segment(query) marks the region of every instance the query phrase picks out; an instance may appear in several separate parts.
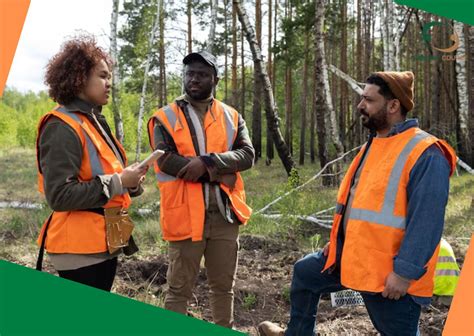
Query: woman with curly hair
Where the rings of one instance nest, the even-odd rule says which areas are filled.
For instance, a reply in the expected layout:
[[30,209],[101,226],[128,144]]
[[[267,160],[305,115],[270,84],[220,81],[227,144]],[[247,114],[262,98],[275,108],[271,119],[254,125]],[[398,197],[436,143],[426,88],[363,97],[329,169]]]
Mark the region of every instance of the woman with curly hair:
[[116,273],[117,257],[122,251],[128,255],[138,251],[130,235],[133,225],[125,211],[131,203],[130,196],[138,196],[144,191],[141,187],[146,170],[135,164],[128,166],[124,149],[113,135],[101,111],[103,105],[107,104],[110,92],[110,74],[112,61],[105,51],[97,46],[95,39],[89,36],[81,36],[65,42],[59,52],[49,62],[46,68],[45,82],[49,88],[49,96],[60,105],[41,118],[38,128],[37,151],[39,186],[53,212],[42,228],[38,242],[41,247],[37,269],[41,269],[43,249],[46,249],[53,265],[61,277],[104,290],[110,291]]

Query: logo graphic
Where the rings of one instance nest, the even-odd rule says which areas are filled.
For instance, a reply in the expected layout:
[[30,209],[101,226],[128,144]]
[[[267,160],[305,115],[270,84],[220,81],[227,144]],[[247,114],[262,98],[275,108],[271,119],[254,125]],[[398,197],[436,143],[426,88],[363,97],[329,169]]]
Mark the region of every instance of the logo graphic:
[[[444,24],[440,22],[430,22],[425,24],[424,23],[422,37],[423,35],[423,40],[427,42],[430,42],[433,49],[446,53],[450,53],[453,52],[458,49],[459,45],[459,37],[453,27],[449,24]],[[447,48],[439,48],[435,46],[432,40],[431,29],[433,27],[440,27],[442,26],[446,26],[452,28],[453,32],[454,33],[450,35],[449,39],[455,43],[451,46]]]
[[[420,61],[424,61],[441,60],[446,61],[465,60],[465,55],[452,54],[460,47],[460,38],[453,26],[450,24],[436,21],[432,21],[424,24],[422,30],[422,38],[429,47],[430,45],[432,51],[437,51],[434,53],[429,52],[432,55],[417,55],[416,59]],[[447,46],[442,46],[438,45],[439,41],[433,41],[433,32],[439,31],[442,26],[448,27],[448,31],[452,31],[452,34],[450,34],[449,39],[451,45]]]

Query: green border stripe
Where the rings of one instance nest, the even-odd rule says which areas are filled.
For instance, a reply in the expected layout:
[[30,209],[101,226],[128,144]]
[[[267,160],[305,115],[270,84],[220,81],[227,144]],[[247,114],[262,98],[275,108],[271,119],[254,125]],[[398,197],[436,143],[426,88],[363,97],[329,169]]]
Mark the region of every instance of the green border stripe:
[[462,22],[472,25],[474,25],[474,0],[395,0],[395,2],[401,5],[405,5],[411,7],[417,8],[436,15],[442,16]]
[[221,335],[237,336],[245,334],[160,308],[63,279],[56,276],[17,265],[0,259],[0,336],[27,335],[115,335],[166,335],[206,336]]

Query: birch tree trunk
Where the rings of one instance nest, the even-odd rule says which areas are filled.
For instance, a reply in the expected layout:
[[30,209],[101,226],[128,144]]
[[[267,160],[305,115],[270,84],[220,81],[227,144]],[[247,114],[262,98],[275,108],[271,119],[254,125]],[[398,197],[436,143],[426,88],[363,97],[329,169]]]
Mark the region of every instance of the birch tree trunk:
[[394,52],[394,41],[393,37],[394,27],[394,15],[393,4],[392,0],[382,0],[381,15],[380,19],[381,25],[381,32],[383,44],[383,61],[384,71],[391,71],[395,69]]
[[287,144],[285,143],[279,127],[279,118],[273,95],[271,84],[264,66],[263,65],[261,51],[253,29],[249,22],[248,16],[242,3],[238,0],[233,0],[236,7],[240,23],[245,34],[251,50],[254,62],[254,67],[258,72],[263,83],[263,89],[265,101],[265,110],[267,121],[273,136],[274,143],[280,158],[288,175],[296,168],[292,158],[289,154]]
[[381,8],[380,9],[380,32],[382,44],[383,51],[382,54],[382,60],[383,68],[386,72],[389,68],[389,47],[387,39],[387,33],[388,35],[387,26],[387,0],[382,0],[380,4]]
[[164,31],[165,33],[164,21],[164,2],[163,0],[159,2],[161,7],[160,10],[159,37],[159,62],[160,66],[159,87],[159,106],[163,106],[167,104],[167,99],[166,76],[165,52]]
[[[395,71],[401,71],[401,50],[402,40],[405,34],[408,29],[413,12],[412,8],[405,10],[400,6],[398,6],[396,11],[397,13],[397,21],[398,27],[396,27],[395,32],[393,38],[395,47],[393,51],[395,52],[393,56],[394,60]],[[412,47],[408,49],[416,48],[417,47],[410,44],[407,44]],[[408,63],[414,58],[409,56]],[[412,67],[408,65],[408,69],[412,69]]]
[[[324,0],[316,0],[315,35],[315,57],[316,89],[316,116],[318,124],[318,141],[323,143],[325,148],[323,149],[321,143],[319,145],[321,168],[327,163],[327,151],[326,140],[322,140],[322,136],[326,137],[325,130],[325,122],[323,119],[328,115],[329,123],[329,132],[331,136],[331,140],[336,148],[336,156],[341,156],[344,151],[339,135],[339,130],[337,126],[336,113],[333,107],[331,93],[329,85],[329,81],[328,70],[325,57],[323,29],[324,25],[324,15],[325,9],[324,4]],[[330,183],[328,180],[326,183]]]
[[[323,38],[324,16],[324,0],[315,0],[315,20],[314,29],[315,41],[314,39],[315,51],[314,78],[315,78],[314,95],[314,100],[313,104],[316,115],[318,146],[318,155],[321,167],[324,167],[329,160],[328,158],[326,138],[326,124],[325,115],[327,112],[327,93],[325,89],[324,70],[324,59],[325,55]],[[330,181],[326,176],[323,180],[323,185],[329,185]]]
[[[260,76],[256,68],[254,68],[254,86],[253,99],[252,122],[252,141],[255,151],[255,161],[256,163],[260,157],[261,159],[262,151],[262,146],[261,142],[262,136],[262,120],[261,103],[262,87],[261,83]],[[262,42],[261,39],[261,32],[262,28],[261,23],[262,18],[261,7],[261,0],[256,0],[255,5],[256,38],[256,40],[261,51]]]
[[[268,0],[268,57],[267,70],[272,87],[274,93],[274,77],[275,75],[273,70],[272,55],[272,4],[273,0]],[[274,155],[273,150],[273,142],[271,132],[269,128],[267,122],[266,139],[266,166],[270,165]],[[275,15],[276,17],[276,12]]]
[[358,82],[347,74],[337,68],[333,65],[329,65],[329,70],[331,71],[337,76],[343,80],[354,90],[356,94],[361,95],[363,92],[363,90]]
[[232,105],[236,107],[238,103],[237,82],[237,59],[238,55],[237,36],[237,15],[234,3],[232,5],[232,56],[231,75],[231,79],[232,101]]
[[302,165],[304,164],[305,154],[305,142],[306,134],[307,104],[308,82],[308,74],[309,52],[308,53],[310,33],[308,30],[305,34],[304,50],[305,50],[304,58],[303,71],[303,85],[301,98],[301,102],[300,137],[299,160],[299,164]]
[[187,43],[188,53],[191,53],[192,51],[192,0],[187,0]]
[[123,144],[124,137],[123,122],[122,115],[120,109],[120,87],[119,66],[118,62],[117,39],[117,26],[118,16],[119,12],[120,0],[114,0],[111,18],[110,52],[110,55],[113,60],[114,64],[112,71],[112,110],[114,118],[115,131],[115,135],[119,142]]
[[394,7],[394,1],[392,0],[387,0],[387,9],[388,9],[387,13],[388,25],[387,30],[388,34],[387,36],[388,40],[387,41],[390,48],[389,49],[389,69],[393,71],[396,67],[396,59],[395,61],[396,49],[395,51],[396,46],[394,43],[394,36],[396,17],[396,13]]
[[[469,26],[467,30],[468,42],[469,48],[468,46],[468,51],[469,57],[468,55],[469,65],[469,76],[468,74],[469,83],[468,87],[469,87],[469,131],[470,139],[473,140],[474,138],[474,26]],[[471,152],[470,150],[471,157],[471,161],[467,163],[472,167],[474,166],[474,159],[473,146],[471,141]]]
[[[315,33],[316,40],[315,47],[315,52],[317,61],[314,66],[317,66],[321,76],[318,76],[318,85],[315,89],[324,93],[321,101],[324,112],[329,118],[329,129],[332,141],[336,149],[336,153],[338,157],[342,155],[344,151],[340,138],[336,115],[335,111],[333,107],[332,98],[329,82],[328,69],[325,57],[324,39],[323,32],[325,7],[325,0],[316,0],[316,22],[317,29]],[[320,24],[318,20],[322,20]],[[320,14],[317,12],[323,12]]]
[[[267,147],[268,150],[267,155],[267,164],[269,165],[274,157],[274,152],[273,139],[270,131],[267,124],[267,132],[270,134],[266,137],[268,138]],[[279,0],[274,0],[274,10],[273,23],[274,21],[273,28],[273,39],[276,40],[277,34],[278,20]],[[272,66],[272,71],[271,82],[273,95],[275,95],[275,86],[277,74],[276,67],[277,62],[274,59]]]
[[148,75],[150,67],[151,60],[153,55],[153,47],[155,43],[155,39],[157,34],[157,30],[159,26],[161,9],[161,1],[163,0],[158,0],[156,15],[155,19],[154,19],[148,43],[148,52],[144,72],[144,79],[140,99],[138,120],[137,133],[137,141],[135,161],[139,161],[141,152],[141,140],[142,134],[143,118],[145,106],[145,102],[146,96]]
[[[340,89],[339,110],[339,122],[338,126],[341,131],[341,140],[345,145],[347,142],[345,135],[346,125],[348,113],[348,92],[347,87],[343,81],[339,80],[337,82]],[[343,72],[347,72],[348,67],[347,66],[348,61],[347,58],[348,40],[347,33],[347,29],[342,29],[341,45],[340,52],[340,67]],[[341,0],[341,23],[343,27],[347,26],[347,0]]]
[[207,43],[207,51],[213,54],[215,49],[215,36],[216,28],[217,16],[218,0],[210,0],[211,12],[209,33]]
[[[241,102],[240,114],[241,113],[243,118],[245,119],[245,112],[246,96],[245,98],[246,92],[246,84],[245,63],[245,54],[244,31],[242,27],[241,30],[241,96],[240,94]],[[235,5],[233,2],[233,6],[235,7]]]
[[470,162],[472,153],[471,147],[472,145],[472,141],[469,137],[469,106],[466,73],[467,75],[466,66],[466,50],[465,45],[464,24],[457,21],[454,24],[454,28],[459,38],[459,46],[456,52],[456,76],[458,95],[458,126],[459,140],[458,138],[459,148],[459,157],[466,162]]
[[229,1],[228,0],[224,0],[224,47],[223,45],[224,53],[224,101],[227,101],[228,97],[228,43],[228,5]]
[[[293,94],[292,85],[293,87],[292,73],[293,69],[292,68],[293,64],[290,64],[289,57],[289,51],[285,50],[284,52],[286,56],[285,65],[285,141],[287,144],[291,155],[293,155],[293,108]],[[290,0],[286,0],[285,8],[285,19],[291,22],[292,18],[292,4]]]
[[315,137],[316,115],[316,107],[315,103],[316,95],[316,78],[315,69],[313,69],[312,80],[312,87],[311,102],[312,102],[310,118],[310,160],[312,164],[315,163]]

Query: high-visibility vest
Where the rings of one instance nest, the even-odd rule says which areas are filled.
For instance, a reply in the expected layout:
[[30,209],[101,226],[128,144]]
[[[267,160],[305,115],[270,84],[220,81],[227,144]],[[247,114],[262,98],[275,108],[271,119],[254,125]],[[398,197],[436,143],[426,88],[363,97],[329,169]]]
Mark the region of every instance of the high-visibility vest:
[[[54,211],[48,229],[45,245],[46,250],[51,253],[65,253],[84,254],[107,252],[105,219],[103,215],[90,211],[81,211]],[[40,120],[38,127],[37,148],[39,148],[39,140],[42,128],[51,116],[55,116],[67,124],[74,130],[81,142],[83,153],[80,170],[77,177],[80,182],[92,181],[98,175],[120,173],[123,169],[122,164],[99,132],[83,113],[68,112],[64,107],[59,106],[43,116]],[[128,208],[131,202],[128,192],[125,188],[123,194],[115,196],[106,203],[103,208],[117,207]],[[39,150],[37,150],[38,180],[38,190],[44,194],[43,177],[40,167],[39,159]],[[45,221],[38,238],[37,242],[40,246],[46,225]],[[126,158],[124,148],[116,141],[123,158]]]
[[[336,263],[337,237],[343,214],[348,216],[341,259],[341,282],[345,287],[359,291],[374,292],[383,292],[386,278],[393,270],[393,259],[397,255],[405,233],[407,209],[407,194],[406,187],[409,181],[409,174],[418,159],[427,148],[434,144],[440,148],[450,164],[452,173],[455,167],[456,157],[454,150],[445,142],[417,128],[411,128],[401,133],[387,138],[374,138],[367,154],[353,197],[351,208],[346,210],[352,179],[361,160],[365,145],[354,159],[345,176],[339,189],[335,216],[330,237],[330,247],[324,271]],[[434,273],[439,246],[425,266],[426,272],[420,279],[412,282],[408,289],[409,294],[424,297],[432,297]]]
[[[203,187],[201,183],[188,182],[162,172],[155,161],[154,167],[161,196],[160,207],[160,222],[163,239],[170,241],[177,241],[191,238],[193,242],[202,240],[205,216],[205,202],[203,192]],[[215,99],[210,110],[206,113],[203,123],[206,141],[206,152],[211,153],[222,153],[231,150],[237,135],[238,127],[238,112],[234,109]],[[193,157],[197,156],[193,143],[190,130],[184,113],[176,102],[157,110],[148,122],[148,130],[151,148],[155,149],[154,138],[154,127],[157,120],[162,124],[173,139],[179,155],[186,157]],[[232,191],[225,185],[221,183],[220,187],[229,198],[231,207],[237,217],[242,224],[246,224],[251,214],[252,210],[246,203],[243,178],[237,172],[237,181]]]
[[457,263],[453,250],[449,243],[443,238],[441,240],[439,252],[435,272],[434,287],[433,294],[441,296],[453,296],[459,279],[460,270]]

